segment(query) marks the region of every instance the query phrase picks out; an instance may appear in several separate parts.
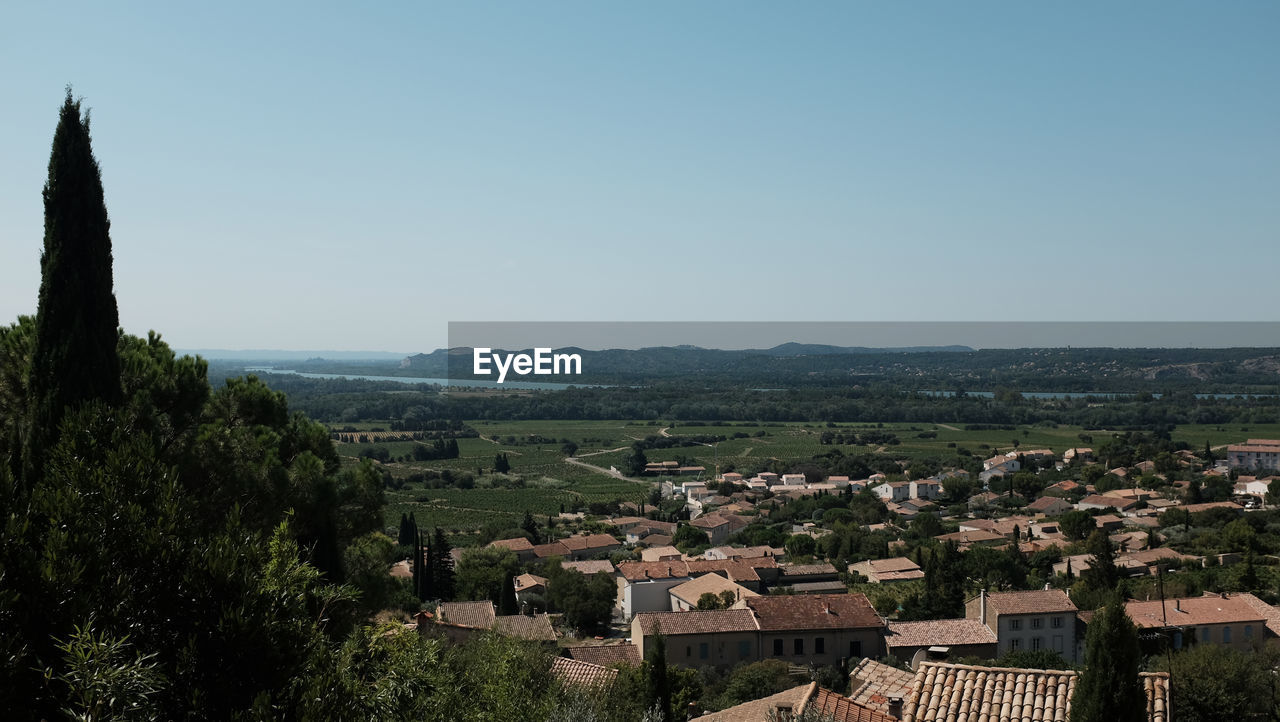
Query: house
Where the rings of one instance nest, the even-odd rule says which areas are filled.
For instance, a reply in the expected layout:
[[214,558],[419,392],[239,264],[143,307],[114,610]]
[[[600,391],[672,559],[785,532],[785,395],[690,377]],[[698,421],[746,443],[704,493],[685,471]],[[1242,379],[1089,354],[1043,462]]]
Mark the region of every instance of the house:
[[720,515],[706,515],[692,520],[689,524],[706,534],[710,544],[717,545],[723,544],[728,538],[731,532],[730,522],[727,517]]
[[504,548],[513,552],[522,564],[533,560],[534,556],[534,546],[527,538],[521,537],[499,540],[492,541],[487,547],[494,548]]
[[1087,462],[1092,462],[1094,458],[1094,452],[1092,448],[1084,447],[1078,447],[1066,450],[1063,454],[1063,462],[1070,463],[1074,461]]
[[879,497],[886,502],[900,502],[910,498],[910,482],[888,482],[875,487],[871,490]]
[[1235,484],[1234,492],[1238,494],[1253,496],[1260,498],[1264,497],[1267,493],[1269,488],[1270,479],[1264,480],[1253,479],[1255,480],[1240,481]]
[[1135,500],[1116,496],[1095,494],[1084,497],[1076,504],[1076,508],[1082,510],[1102,510],[1113,508],[1122,512],[1132,509],[1139,503]]
[[709,593],[719,597],[727,591],[732,597],[735,603],[746,596],[759,596],[756,592],[735,583],[717,574],[711,573],[702,575],[691,580],[672,587],[669,591],[670,599],[669,609],[676,612],[693,610],[698,608],[698,602],[703,594]]
[[684,558],[682,553],[675,546],[669,546],[652,547],[641,550],[641,560],[645,562],[652,562],[674,560],[679,560]]
[[1280,440],[1264,439],[1248,439],[1245,444],[1227,446],[1227,462],[1230,467],[1238,469],[1280,470]]
[[1051,496],[1043,496],[1026,506],[1030,510],[1048,516],[1057,516],[1072,510],[1074,508],[1072,504],[1060,498]]
[[779,474],[772,472],[761,472],[756,476],[762,481],[766,483],[767,485],[772,486],[779,482]]
[[640,613],[632,621],[632,640],[643,657],[656,634],[665,635],[668,662],[694,667],[703,666],[729,667],[740,663],[774,659],[803,664],[835,665],[842,661],[883,654],[884,623],[863,594],[791,595],[745,597],[728,610]]
[[1015,473],[1021,469],[1021,465],[1016,456],[1011,457],[1000,455],[994,456],[983,461],[983,471],[990,471],[997,470],[1003,473]]
[[805,474],[783,474],[781,477],[781,483],[785,486],[798,486],[803,487],[806,482]]
[[1034,651],[1045,649],[1056,652],[1069,662],[1076,662],[1076,607],[1061,589],[983,593],[966,603],[966,618],[979,620],[995,633],[998,641],[998,656],[1016,650]]
[[780,564],[777,568],[779,573],[778,584],[789,585],[801,583],[826,582],[838,580],[838,571],[830,562],[821,562],[808,564]]
[[630,621],[639,612],[660,612],[670,610],[669,589],[705,574],[714,573],[753,591],[762,592],[764,587],[761,572],[771,581],[776,579],[776,562],[770,557],[747,560],[713,560],[693,561],[673,560],[653,562],[623,562],[618,565],[619,605],[622,610],[624,620]]
[[1276,610],[1251,594],[1216,594],[1208,593],[1203,596],[1149,601],[1128,601],[1125,606],[1126,612],[1138,628],[1162,631],[1171,636],[1175,650],[1191,643],[1225,645],[1244,651],[1265,638],[1275,638],[1275,632],[1268,624],[1276,616]]
[[545,596],[546,590],[547,578],[525,573],[514,578],[515,595],[518,603],[522,605],[528,601],[533,596]]
[[1038,449],[1017,450],[1006,453],[1006,458],[1015,459],[1021,459],[1031,462],[1041,463],[1055,459],[1057,455],[1050,449],[1042,448]]
[[997,655],[998,640],[991,628],[977,619],[964,618],[909,622],[889,622],[886,643],[888,653],[901,661],[910,663],[914,669],[923,661],[938,656],[946,658],[975,657],[993,660]]
[[929,479],[911,481],[909,490],[911,499],[933,500],[942,497],[942,486],[939,482]]
[[533,556],[540,560],[558,556],[567,561],[576,561],[615,551],[621,549],[621,542],[609,534],[592,534],[572,536],[546,544],[532,546]]
[[772,548],[767,546],[743,547],[736,547],[722,546],[708,549],[702,554],[704,558],[710,560],[745,559],[752,559],[768,557],[775,557],[779,554]]
[[670,536],[674,534],[677,527],[677,523],[647,520],[630,528],[626,533],[626,540],[630,543],[636,543],[651,534],[658,534]]
[[[1076,671],[989,667],[932,662],[924,662],[918,668],[903,703],[900,718],[902,722],[978,722],[1016,720],[1070,720],[1071,701],[1077,677]],[[1166,722],[1170,719],[1170,689],[1168,673],[1139,673],[1147,699],[1147,721]]]
[[954,542],[964,548],[976,545],[989,546],[1000,545],[1008,540],[1005,536],[993,532],[982,530],[960,531],[939,535],[934,538],[941,543]]
[[491,629],[502,635],[525,640],[555,643],[557,637],[547,614],[498,616],[491,601],[473,602],[441,602],[431,624],[419,624],[418,633],[425,635],[440,635],[456,644]]
[[1076,481],[1068,480],[1064,480],[1046,487],[1044,493],[1048,495],[1061,496],[1072,494],[1078,491],[1082,492],[1084,487]]
[[817,682],[810,682],[778,693],[695,718],[691,722],[771,722],[794,719],[803,714],[813,714],[818,719],[846,722],[897,722],[897,718],[863,706],[848,698],[819,686]]
[[727,472],[721,475],[721,482],[737,484],[743,483],[744,479],[742,474],[735,472]]
[[887,583],[917,579],[922,579],[924,574],[920,567],[911,559],[904,557],[865,561],[849,565],[848,571],[858,573],[866,577],[870,582],[879,583]]

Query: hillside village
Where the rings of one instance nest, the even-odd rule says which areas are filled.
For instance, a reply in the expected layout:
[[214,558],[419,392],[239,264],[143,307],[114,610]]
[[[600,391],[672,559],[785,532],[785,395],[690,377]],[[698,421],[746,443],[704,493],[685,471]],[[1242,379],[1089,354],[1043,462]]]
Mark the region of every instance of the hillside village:
[[[745,664],[778,661],[815,678],[772,696],[695,718],[703,720],[760,720],[812,708],[837,719],[910,720],[970,719],[956,709],[979,709],[981,700],[1004,695],[1025,719],[1065,719],[1073,682],[1086,657],[1085,635],[1096,610],[1116,588],[1126,592],[1125,612],[1138,628],[1147,655],[1211,644],[1245,651],[1279,644],[1276,565],[1280,542],[1270,510],[1280,494],[1280,440],[1249,439],[1218,454],[1183,451],[1107,469],[1089,447],[1014,450],[985,459],[980,474],[949,468],[922,479],[879,473],[863,479],[795,473],[722,473],[712,479],[661,480],[658,505],[626,503],[612,516],[561,513],[557,527],[568,536],[531,540],[528,535],[491,541],[483,550],[451,550],[459,575],[483,556],[506,559],[515,606],[502,615],[494,601],[446,602],[418,614],[410,628],[455,640],[489,630],[553,646],[559,654],[553,673],[573,684],[606,685],[623,669],[641,664],[661,641],[667,663],[726,674]],[[554,607],[555,585],[575,575],[610,581],[597,587],[609,614],[590,629],[574,629]],[[1167,672],[1143,674],[1150,720],[1169,720],[1170,698]],[[670,465],[663,477],[700,477],[706,469]]]

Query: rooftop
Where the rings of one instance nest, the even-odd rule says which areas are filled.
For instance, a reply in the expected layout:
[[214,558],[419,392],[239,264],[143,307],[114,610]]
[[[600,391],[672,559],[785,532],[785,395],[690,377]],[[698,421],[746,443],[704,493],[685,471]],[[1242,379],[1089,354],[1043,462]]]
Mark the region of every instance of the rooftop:
[[863,593],[848,594],[829,594],[765,596],[746,598],[741,602],[756,615],[761,630],[775,630],[884,627],[884,622]]
[[[902,722],[1020,722],[1024,720],[1066,720],[1070,718],[1070,702],[1076,679],[1075,671],[986,667],[929,662],[923,662],[918,669],[908,695],[904,700]],[[1141,677],[1148,699],[1148,721],[1164,722],[1168,719],[1169,693],[1167,674],[1141,673]]]
[[856,702],[871,709],[887,713],[890,698],[896,697],[905,700],[914,677],[914,673],[884,664],[868,658],[859,662],[850,673],[850,698]]
[[638,649],[634,644],[626,643],[622,644],[595,644],[566,647],[564,651],[574,659],[604,666],[611,666],[617,664],[640,665],[641,661]]
[[991,593],[987,595],[987,602],[990,612],[997,614],[1039,614],[1078,611],[1065,592],[1057,589],[1050,590],[1038,590]]
[[563,657],[557,657],[552,661],[551,672],[552,676],[557,678],[567,685],[591,688],[600,688],[609,686],[617,678],[617,670],[589,662]]
[[816,682],[810,682],[776,694],[695,718],[693,722],[763,722],[774,719],[780,719],[779,709],[787,709],[797,716],[810,711],[816,712],[820,718],[834,722],[896,722],[895,718],[860,705],[852,700],[818,686]]
[[1128,601],[1125,606],[1126,612],[1139,628],[1156,628],[1252,622],[1265,623],[1266,618],[1261,610],[1238,595],[1226,597],[1218,595],[1195,597],[1147,601]]
[[643,612],[636,615],[634,619],[639,620],[642,633],[646,635],[660,634],[667,635],[727,633],[745,631],[754,631],[758,629],[754,615],[747,609],[674,612]]
[[718,595],[724,591],[731,591],[737,600],[748,596],[759,596],[754,592],[745,588],[717,574],[705,574],[671,588],[668,593],[692,605],[696,605],[702,594],[707,593]]
[[481,629],[488,629],[493,627],[496,617],[493,602],[487,601],[445,602],[439,604],[437,611],[437,619],[441,622],[457,626]]
[[997,644],[997,635],[986,625],[976,619],[945,619],[937,620],[910,622],[889,622],[889,633],[886,637],[886,644],[891,650],[896,647],[981,645],[980,644]]

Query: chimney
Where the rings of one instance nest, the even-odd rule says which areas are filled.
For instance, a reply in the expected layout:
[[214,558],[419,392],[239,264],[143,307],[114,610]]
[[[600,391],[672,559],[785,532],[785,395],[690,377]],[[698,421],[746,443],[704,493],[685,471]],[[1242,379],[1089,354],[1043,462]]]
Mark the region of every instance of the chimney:
[[903,698],[894,696],[896,697],[890,697],[888,701],[888,714],[894,718],[901,719],[903,710]]
[[979,600],[980,604],[980,622],[985,625],[986,623],[986,598],[985,587],[980,590],[980,596]]

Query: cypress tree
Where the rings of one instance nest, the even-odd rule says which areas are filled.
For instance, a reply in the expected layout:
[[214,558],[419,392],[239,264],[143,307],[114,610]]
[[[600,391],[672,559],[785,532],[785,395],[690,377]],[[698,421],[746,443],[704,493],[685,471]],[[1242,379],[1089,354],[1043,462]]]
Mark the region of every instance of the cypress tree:
[[519,613],[518,603],[515,592],[515,582],[513,576],[508,575],[504,583],[500,600],[498,614],[506,616],[515,615]]
[[446,602],[453,598],[455,590],[455,583],[453,561],[450,552],[452,547],[448,542],[443,531],[436,526],[431,547],[431,571],[436,597]]
[[1089,626],[1086,639],[1085,669],[1077,681],[1071,703],[1070,722],[1138,722],[1147,718],[1145,691],[1139,673],[1142,658],[1136,627],[1126,614],[1121,598],[1117,593],[1094,617]]
[[38,469],[46,449],[57,441],[57,428],[66,410],[98,399],[112,405],[120,403],[122,396],[120,361],[117,352],[119,320],[113,288],[112,258],[108,219],[100,171],[91,147],[88,113],[82,116],[80,102],[73,99],[69,87],[55,132],[44,193],[45,231],[41,265],[42,274],[29,388],[32,407],[32,426],[27,445],[27,461],[31,470]]

